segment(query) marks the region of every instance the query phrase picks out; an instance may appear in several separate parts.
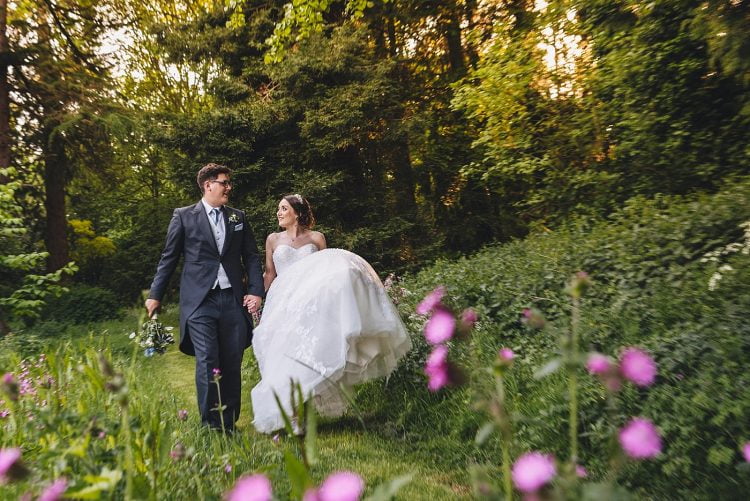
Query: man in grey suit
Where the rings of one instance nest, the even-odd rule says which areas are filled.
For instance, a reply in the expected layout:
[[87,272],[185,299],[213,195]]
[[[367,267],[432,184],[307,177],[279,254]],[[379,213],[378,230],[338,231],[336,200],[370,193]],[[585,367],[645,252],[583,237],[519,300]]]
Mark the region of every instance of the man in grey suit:
[[[261,265],[255,240],[243,212],[226,206],[232,186],[230,180],[231,170],[225,166],[209,163],[198,171],[197,182],[203,195],[202,200],[191,206],[175,209],[167,231],[166,243],[145,304],[149,317],[159,308],[168,283],[178,263],[180,256],[185,256],[180,285],[180,351],[196,357],[196,382],[198,405],[203,424],[218,430],[232,431],[240,412],[241,394],[241,367],[244,351],[252,342],[252,320],[248,312],[255,312],[260,307],[264,291]],[[218,413],[219,397],[213,378],[220,373],[219,383],[221,403],[225,408],[222,416]]]

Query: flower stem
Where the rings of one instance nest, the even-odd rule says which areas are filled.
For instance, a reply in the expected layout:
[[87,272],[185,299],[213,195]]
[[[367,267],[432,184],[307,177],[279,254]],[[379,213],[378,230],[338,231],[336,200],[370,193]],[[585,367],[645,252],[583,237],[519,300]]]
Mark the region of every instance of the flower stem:
[[511,465],[510,448],[512,437],[512,432],[510,420],[506,407],[505,399],[506,401],[504,379],[501,374],[496,374],[495,378],[499,412],[496,417],[501,435],[502,461],[503,482],[504,494],[506,500],[512,500]]
[[578,422],[578,405],[577,396],[578,382],[577,378],[578,362],[578,344],[580,317],[579,304],[579,298],[574,296],[572,300],[571,334],[569,350],[568,371],[569,416],[570,430],[569,428],[571,450],[570,455],[570,460],[575,472],[575,467],[578,462],[578,438],[577,434]]

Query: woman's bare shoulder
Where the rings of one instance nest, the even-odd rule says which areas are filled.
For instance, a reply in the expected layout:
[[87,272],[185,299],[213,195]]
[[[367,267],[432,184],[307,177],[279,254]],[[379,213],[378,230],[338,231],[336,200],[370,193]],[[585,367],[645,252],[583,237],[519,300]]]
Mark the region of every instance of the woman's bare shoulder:
[[316,244],[320,247],[324,247],[326,244],[326,240],[324,234],[318,231],[311,231],[311,235],[310,238],[312,242]]

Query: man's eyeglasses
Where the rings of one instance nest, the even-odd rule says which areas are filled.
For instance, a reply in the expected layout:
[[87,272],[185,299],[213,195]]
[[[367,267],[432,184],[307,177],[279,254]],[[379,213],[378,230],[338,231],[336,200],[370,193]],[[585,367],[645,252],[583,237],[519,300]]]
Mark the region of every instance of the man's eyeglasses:
[[225,188],[229,187],[233,186],[232,185],[231,181],[227,180],[220,181],[218,180],[212,180],[209,182],[214,183],[222,184]]

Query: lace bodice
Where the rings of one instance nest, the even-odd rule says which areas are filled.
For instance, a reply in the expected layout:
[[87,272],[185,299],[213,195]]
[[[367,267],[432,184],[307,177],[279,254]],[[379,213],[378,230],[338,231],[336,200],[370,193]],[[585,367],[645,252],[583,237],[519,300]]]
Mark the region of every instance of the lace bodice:
[[277,276],[280,275],[284,272],[284,270],[294,263],[310,255],[319,250],[316,244],[312,243],[309,243],[296,248],[286,244],[279,244],[274,251],[272,256]]

